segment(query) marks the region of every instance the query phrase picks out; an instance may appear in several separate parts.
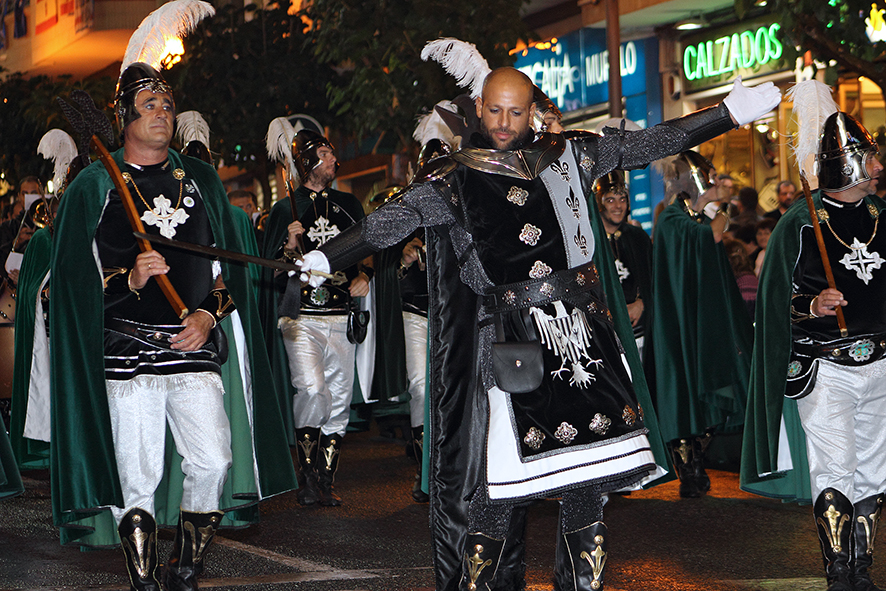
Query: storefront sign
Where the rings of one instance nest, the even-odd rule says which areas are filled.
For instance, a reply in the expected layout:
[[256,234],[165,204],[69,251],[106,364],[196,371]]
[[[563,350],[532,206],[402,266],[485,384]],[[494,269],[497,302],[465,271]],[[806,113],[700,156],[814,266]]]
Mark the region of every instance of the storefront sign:
[[[607,103],[608,97],[609,66],[605,29],[584,28],[545,44],[525,50],[517,59],[514,66],[525,73],[565,112],[588,106]],[[646,92],[646,60],[650,59],[657,64],[657,41],[652,38],[622,43],[620,47],[620,67],[622,79],[622,95],[629,96]]]
[[684,89],[689,93],[724,83],[740,75],[745,79],[790,69],[790,65],[784,57],[781,28],[781,24],[758,20],[750,25],[743,23],[739,25],[686,38],[683,42],[683,65]]

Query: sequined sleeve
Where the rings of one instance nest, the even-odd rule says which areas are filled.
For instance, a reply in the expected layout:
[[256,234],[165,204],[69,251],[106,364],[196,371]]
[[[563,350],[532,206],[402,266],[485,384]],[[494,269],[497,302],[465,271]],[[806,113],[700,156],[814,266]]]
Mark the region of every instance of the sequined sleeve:
[[653,161],[688,150],[734,128],[734,124],[725,105],[720,105],[703,109],[682,117],[669,120],[645,130],[635,131],[623,131],[611,128],[604,129],[604,134],[596,139],[597,151],[593,174],[595,179],[617,168],[627,170],[641,168]]
[[442,194],[447,190],[444,185],[429,182],[409,186],[401,196],[389,202],[324,245],[320,249],[327,257],[333,271],[346,268],[382,249],[392,246],[398,243],[420,226],[452,225],[455,218],[447,201]]

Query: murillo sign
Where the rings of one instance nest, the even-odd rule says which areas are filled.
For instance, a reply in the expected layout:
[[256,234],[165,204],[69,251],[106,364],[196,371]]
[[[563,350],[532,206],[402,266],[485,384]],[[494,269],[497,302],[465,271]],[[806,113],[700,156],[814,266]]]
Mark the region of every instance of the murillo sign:
[[721,84],[741,74],[745,79],[788,69],[790,66],[784,58],[780,24],[757,20],[749,24],[745,23],[688,37],[683,40],[683,60],[682,67],[684,82],[684,90],[689,93]]

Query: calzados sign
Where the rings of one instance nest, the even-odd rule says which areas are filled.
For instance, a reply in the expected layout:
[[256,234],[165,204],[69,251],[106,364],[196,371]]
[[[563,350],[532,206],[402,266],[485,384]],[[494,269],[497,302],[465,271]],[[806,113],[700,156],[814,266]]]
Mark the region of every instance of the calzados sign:
[[753,29],[749,29],[724,35],[715,39],[686,42],[683,52],[683,73],[689,87],[694,90],[721,82],[720,78],[726,75],[731,78],[738,74],[759,74],[782,69],[780,61],[783,55],[783,46],[779,38],[780,25],[776,22]]

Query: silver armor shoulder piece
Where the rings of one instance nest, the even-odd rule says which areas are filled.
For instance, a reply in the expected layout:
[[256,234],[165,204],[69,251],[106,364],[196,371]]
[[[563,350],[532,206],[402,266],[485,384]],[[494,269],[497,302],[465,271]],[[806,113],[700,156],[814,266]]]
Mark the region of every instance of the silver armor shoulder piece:
[[546,168],[563,154],[566,146],[566,140],[561,134],[543,133],[529,146],[523,149],[510,151],[479,148],[465,148],[452,154],[451,158],[460,164],[476,170],[526,180],[531,180],[535,178]]
[[453,157],[447,155],[433,159],[419,169],[416,173],[411,182],[414,183],[438,181],[442,180],[456,169],[459,164],[451,158]]

